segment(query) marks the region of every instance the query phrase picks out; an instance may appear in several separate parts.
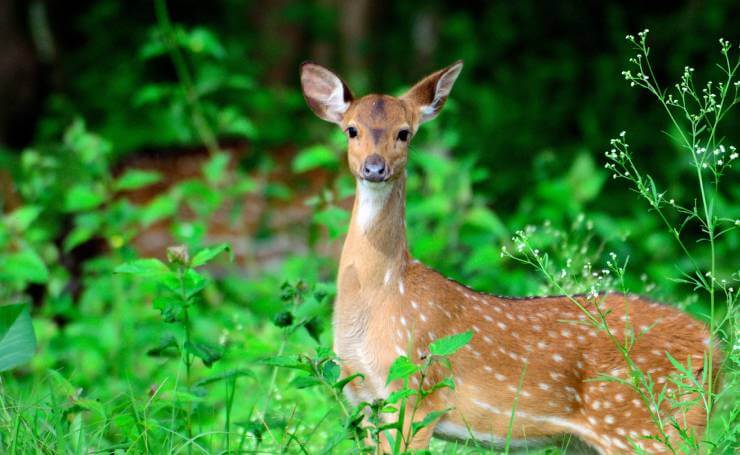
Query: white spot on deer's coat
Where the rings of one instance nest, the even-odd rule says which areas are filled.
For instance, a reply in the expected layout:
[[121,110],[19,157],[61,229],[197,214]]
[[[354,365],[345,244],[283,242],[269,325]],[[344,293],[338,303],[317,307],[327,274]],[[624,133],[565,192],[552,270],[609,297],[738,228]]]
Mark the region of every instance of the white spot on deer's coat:
[[415,301],[411,300],[411,304],[413,309],[418,309],[418,305]]
[[375,220],[380,212],[385,206],[393,186],[393,185],[387,182],[371,182],[363,179],[359,181],[357,199],[358,197],[358,210],[356,210],[356,221],[363,233],[367,233],[374,224]]
[[407,322],[405,318],[406,317],[401,316],[400,319],[400,323],[401,321],[402,326],[406,327],[407,326]]
[[502,382],[506,380],[507,379],[506,376],[503,375],[499,373],[495,373],[497,374],[494,374],[495,379]]
[[545,391],[550,389],[550,386],[548,384],[544,383],[539,383],[538,386],[540,389],[545,390]]
[[554,361],[558,362],[562,362],[563,361],[563,357],[558,354],[554,354],[552,357]]
[[505,330],[507,326],[506,325],[506,324],[502,322],[498,322],[497,324],[498,326],[501,330]]
[[385,274],[384,279],[384,284],[387,285],[391,282],[390,281],[392,273],[391,269],[388,269]]
[[422,313],[420,313],[420,318],[423,322],[427,322],[427,317]]

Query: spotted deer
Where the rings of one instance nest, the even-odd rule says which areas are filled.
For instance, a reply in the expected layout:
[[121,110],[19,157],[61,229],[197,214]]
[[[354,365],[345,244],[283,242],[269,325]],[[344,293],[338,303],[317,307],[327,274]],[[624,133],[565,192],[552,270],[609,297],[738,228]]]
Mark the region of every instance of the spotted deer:
[[[450,358],[456,389],[440,389],[420,403],[414,419],[419,421],[432,410],[453,409],[405,442],[408,450],[427,447],[432,436],[496,446],[505,443],[515,401],[516,405],[509,442],[512,447],[529,448],[573,435],[592,449],[604,454],[631,453],[638,447],[651,454],[669,450],[665,444],[649,437],[660,434],[652,415],[674,416],[680,427],[700,439],[706,420],[705,408],[699,404],[675,410],[666,399],[651,414],[649,401],[628,386],[603,379],[605,374],[627,380],[637,367],[655,382],[654,394],[672,386],[671,375],[676,372],[666,354],[691,367],[700,382],[711,337],[706,327],[678,310],[637,296],[614,293],[590,296],[517,298],[502,297],[478,292],[445,277],[410,257],[405,226],[406,167],[409,145],[420,125],[438,115],[463,67],[461,60],[422,79],[401,97],[376,94],[355,98],[345,82],[325,67],[309,62],[301,66],[301,82],[305,100],[316,115],[341,127],[348,139],[348,166],[356,181],[356,194],[349,227],[339,263],[337,294],[333,319],[336,352],[342,362],[342,375],[361,373],[365,379],[352,381],[344,391],[352,403],[387,397],[397,384],[386,385],[387,370],[399,354],[419,362],[427,356],[429,343],[443,336],[473,330],[473,340]],[[629,335],[628,325],[637,335],[627,357],[620,355],[615,345]],[[590,323],[601,313],[608,327],[621,328],[610,333]],[[427,375],[427,386],[441,379],[448,372],[434,369]],[[669,441],[678,441],[678,430],[666,424]]]

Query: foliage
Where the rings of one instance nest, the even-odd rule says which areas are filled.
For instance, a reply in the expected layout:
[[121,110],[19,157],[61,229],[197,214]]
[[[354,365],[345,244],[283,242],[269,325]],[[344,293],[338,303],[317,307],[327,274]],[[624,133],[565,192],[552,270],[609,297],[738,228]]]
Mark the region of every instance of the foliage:
[[[11,173],[19,204],[3,197],[0,229],[0,359],[0,380],[0,448],[7,453],[371,452],[385,439],[395,453],[402,453],[410,436],[443,416],[446,409],[417,419],[418,406],[434,389],[455,387],[451,375],[434,384],[423,383],[429,368],[446,368],[446,359],[470,340],[469,332],[436,341],[421,364],[399,356],[387,376],[395,391],[387,399],[350,406],[341,393],[361,376],[340,377],[341,362],[331,350],[330,307],[335,294],[336,251],[349,219],[345,201],[355,189],[343,159],[345,141],[308,115],[294,77],[296,65],[272,37],[293,38],[270,22],[244,25],[246,2],[231,0],[202,10],[157,0],[151,11],[138,3],[103,0],[82,15],[74,27],[90,44],[64,58],[65,85],[49,98],[33,144],[23,150],[0,150],[0,161]],[[724,386],[701,394],[711,374],[690,382],[675,378],[679,393],[700,393],[703,405],[713,410],[706,442],[687,438],[675,450],[728,452],[737,441],[737,299],[740,192],[737,182],[736,61],[729,41],[721,41],[721,67],[706,64],[707,40],[724,31],[734,6],[720,2],[704,5],[693,30],[672,34],[684,11],[649,18],[659,35],[655,46],[669,61],[653,68],[644,32],[627,40],[637,53],[623,77],[658,101],[658,109],[614,83],[625,49],[617,41],[635,18],[606,1],[597,21],[565,15],[559,41],[541,39],[542,11],[525,3],[491,4],[476,12],[451,9],[451,2],[432,2],[418,10],[405,2],[391,2],[377,12],[390,29],[361,46],[368,63],[347,72],[352,88],[397,91],[428,69],[462,57],[467,65],[443,114],[415,137],[408,164],[408,235],[413,256],[475,289],[514,295],[597,293],[611,289],[641,293],[672,303],[707,322],[726,351]],[[286,2],[266,9],[320,43],[337,41],[339,13],[321,5]],[[124,164],[150,147],[175,157],[182,146],[204,145],[204,158],[197,174],[171,183],[175,165],[162,172]],[[411,40],[426,17],[439,32],[438,48],[426,63],[408,64],[428,40]],[[302,248],[278,260],[257,261],[255,249],[288,236],[298,237]],[[674,396],[654,396],[652,377],[636,369],[626,381],[649,404],[676,401]],[[305,222],[286,233],[273,231],[271,221],[285,214],[292,200],[305,202]],[[135,242],[160,227],[175,246],[143,258]],[[244,244],[224,244],[212,222],[225,212],[230,226],[245,226]],[[478,453],[464,445],[433,440],[432,452]],[[674,91],[657,84],[691,60],[698,63],[684,71]],[[248,154],[236,158],[224,145],[248,141]],[[614,139],[604,158],[605,130],[630,130]],[[609,30],[595,44],[582,26]],[[18,343],[11,363],[5,355],[9,340]],[[517,33],[511,25],[522,21],[533,36]],[[319,175],[321,190],[309,191],[307,182]],[[281,63],[290,68],[290,79],[280,81]],[[692,367],[675,362],[685,380]],[[610,330],[599,317],[591,322],[598,330]],[[698,83],[718,73],[723,83]],[[663,430],[675,423],[656,415]],[[629,342],[617,346],[629,358]],[[532,51],[512,50],[516,41]],[[665,432],[650,437],[665,442]]]

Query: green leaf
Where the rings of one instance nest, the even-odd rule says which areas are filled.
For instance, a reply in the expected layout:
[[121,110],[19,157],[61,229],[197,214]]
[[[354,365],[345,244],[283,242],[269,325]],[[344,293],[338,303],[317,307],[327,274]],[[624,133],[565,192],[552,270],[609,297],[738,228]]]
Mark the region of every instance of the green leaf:
[[76,396],[78,392],[78,388],[76,387],[57,371],[55,370],[48,370],[47,374],[48,373],[50,380],[51,387],[54,393],[62,396],[66,399]]
[[144,208],[141,210],[141,221],[144,226],[148,226],[157,221],[174,215],[177,211],[179,203],[178,199],[173,195],[165,194],[157,197]]
[[220,183],[224,179],[230,160],[229,154],[224,153],[215,153],[203,167],[203,173],[209,183],[214,184]]
[[396,403],[401,400],[417,395],[419,391],[412,389],[408,388],[404,388],[393,392],[384,400],[388,403]]
[[63,206],[65,211],[69,212],[90,210],[97,207],[103,203],[105,199],[105,197],[99,189],[87,184],[79,184],[74,186],[66,192],[64,204]]
[[215,35],[208,29],[201,27],[196,27],[184,35],[185,40],[179,40],[181,45],[183,45],[194,53],[204,53],[220,59],[226,55],[226,51]]
[[8,215],[5,219],[8,226],[20,232],[24,231],[36,220],[43,210],[42,207],[29,205],[17,209]]
[[298,376],[291,381],[290,385],[298,389],[303,389],[313,387],[319,385],[321,385],[321,381],[317,378],[312,376]]
[[151,171],[147,171],[136,169],[132,169],[127,171],[115,181],[113,186],[116,191],[123,191],[139,189],[153,184],[159,182],[162,178],[161,174]]
[[342,379],[338,381],[333,384],[333,387],[341,391],[343,390],[345,386],[357,378],[360,378],[364,380],[364,376],[360,373],[356,373]]
[[208,283],[208,280],[193,269],[188,269],[183,276],[182,285],[184,288],[186,297],[191,298],[205,288]]
[[412,423],[412,436],[422,429],[428,426],[433,422],[441,417],[453,408],[446,408],[448,409],[433,411],[427,414],[421,421]]
[[147,356],[157,357],[161,357],[174,358],[179,356],[179,346],[175,337],[171,334],[166,334],[161,340],[159,344],[155,347],[147,351]]
[[339,161],[337,155],[330,149],[324,145],[318,144],[302,150],[301,150],[292,162],[292,168],[294,172],[299,173],[322,167],[337,168]]
[[465,332],[441,338],[430,344],[430,353],[437,356],[447,356],[453,354],[471,341],[474,332],[469,330]]
[[339,377],[340,371],[339,365],[333,361],[328,361],[323,365],[322,372],[322,376],[328,383],[333,384],[336,382]]
[[406,356],[400,356],[394,361],[389,370],[386,385],[390,384],[393,380],[403,379],[407,378],[419,371],[419,367],[408,359]]
[[64,250],[69,251],[92,238],[99,230],[103,222],[103,218],[99,212],[94,211],[78,214],[75,218],[75,227],[67,236],[64,240]]
[[117,273],[122,273],[131,274],[139,276],[156,277],[170,272],[167,266],[159,260],[154,258],[146,258],[144,259],[137,259],[117,266],[114,271]]
[[29,311],[25,304],[12,304],[0,306],[0,371],[6,371],[16,367],[29,361],[34,354],[36,346],[36,340],[32,323]]
[[183,308],[184,303],[180,297],[171,293],[164,292],[154,298],[152,304],[155,309],[159,310],[165,322],[170,323],[181,321],[184,315]]
[[346,232],[350,215],[348,211],[336,206],[329,206],[324,209],[314,214],[314,221],[318,224],[325,226],[327,228],[330,238],[335,239]]
[[193,258],[191,262],[191,267],[198,267],[206,264],[212,260],[217,256],[223,252],[226,251],[230,253],[229,259],[232,260],[233,258],[232,251],[228,243],[222,243],[212,247],[208,247],[204,249],[199,251]]
[[46,265],[38,254],[29,247],[19,252],[6,255],[4,258],[0,257],[0,277],[4,276],[11,280],[19,281],[23,283],[46,283],[49,278],[49,273]]
[[199,380],[194,383],[194,387],[199,387],[209,385],[218,382],[226,380],[233,379],[240,377],[250,377],[254,378],[256,375],[249,370],[241,368],[239,368],[212,375],[206,378]]
[[184,344],[184,350],[201,359],[203,363],[206,367],[210,367],[214,363],[222,358],[223,354],[223,349],[221,346],[200,342],[195,342],[189,341]]
[[292,356],[275,356],[260,360],[259,363],[270,366],[280,367],[285,368],[302,370],[311,373],[311,367],[305,363],[301,361],[298,357]]

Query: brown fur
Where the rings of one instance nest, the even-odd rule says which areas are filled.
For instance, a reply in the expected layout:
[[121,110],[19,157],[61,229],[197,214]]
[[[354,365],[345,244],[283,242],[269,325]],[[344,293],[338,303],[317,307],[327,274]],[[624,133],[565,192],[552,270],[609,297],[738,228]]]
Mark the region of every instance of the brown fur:
[[[464,438],[468,435],[496,445],[506,437],[513,407],[517,399],[512,438],[525,445],[532,441],[545,443],[564,434],[573,434],[601,453],[630,453],[634,442],[648,452],[663,452],[668,448],[644,437],[659,434],[644,403],[627,387],[614,382],[594,381],[597,376],[612,375],[629,380],[628,366],[605,331],[595,330],[573,300],[564,296],[523,299],[504,298],[476,292],[445,278],[409,257],[405,227],[405,167],[408,143],[397,139],[398,130],[406,128],[415,133],[420,123],[434,116],[443,105],[462,64],[456,64],[428,76],[401,98],[373,94],[353,101],[335,117],[342,128],[356,127],[357,137],[348,139],[348,163],[358,182],[352,218],[340,260],[337,297],[334,314],[335,350],[342,360],[343,374],[362,372],[366,379],[351,382],[346,391],[352,403],[384,397],[398,384],[384,386],[388,369],[397,356],[403,353],[419,363],[426,355],[429,343],[438,338],[473,329],[473,341],[452,357],[456,390],[442,389],[423,402],[415,417],[417,421],[433,410],[454,409],[408,442],[409,449],[426,447],[433,433],[441,437]],[[678,310],[634,296],[609,294],[588,298],[579,295],[576,300],[593,316],[600,307],[616,339],[622,343],[632,327],[639,336],[628,354],[638,367],[656,381],[654,394],[672,385],[668,377],[676,372],[666,357],[667,352],[679,361],[700,369],[711,337],[705,327]],[[701,404],[682,411],[670,408],[666,400],[660,409],[662,417],[674,415],[682,426],[699,437],[707,419]],[[380,154],[392,170],[388,182],[371,184],[360,179],[361,165],[370,154]],[[447,373],[435,366],[428,379],[427,386],[441,379]],[[328,70],[312,68],[310,72],[320,74],[323,82],[332,78]],[[313,94],[311,77],[303,77],[304,91]]]

